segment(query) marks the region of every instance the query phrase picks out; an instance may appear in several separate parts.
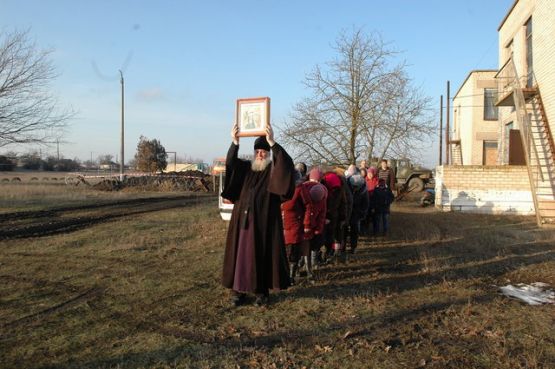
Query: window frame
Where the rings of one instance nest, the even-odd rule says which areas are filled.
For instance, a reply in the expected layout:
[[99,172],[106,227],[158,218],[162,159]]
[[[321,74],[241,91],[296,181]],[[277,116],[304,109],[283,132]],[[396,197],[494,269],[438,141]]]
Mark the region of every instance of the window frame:
[[[499,110],[497,106],[495,106],[496,99],[497,97],[497,93],[498,93],[496,88],[484,88],[484,96],[483,105],[484,103],[483,112],[483,120],[488,121],[497,121],[499,118]],[[490,108],[487,103],[488,97],[489,96],[491,96],[491,108],[493,108],[494,114],[493,112],[494,117],[493,118],[488,115],[488,108]],[[491,95],[487,94],[490,93]]]

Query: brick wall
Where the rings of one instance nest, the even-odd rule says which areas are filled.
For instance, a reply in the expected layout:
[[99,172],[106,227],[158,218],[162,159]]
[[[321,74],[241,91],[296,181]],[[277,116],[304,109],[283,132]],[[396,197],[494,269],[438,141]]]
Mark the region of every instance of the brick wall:
[[464,211],[478,213],[501,213],[526,215],[534,214],[534,208],[526,166],[437,166],[436,171],[436,207],[445,211]]
[[551,0],[537,0],[536,7],[533,16],[533,44],[534,72],[540,88],[542,98],[552,134],[555,134],[555,41],[555,1]]
[[[526,52],[525,23],[532,16],[533,69],[536,79],[539,85],[544,105],[551,131],[555,133],[555,62],[555,24],[555,0],[519,0],[499,31],[499,68],[509,59],[509,52],[506,46],[513,39],[513,58],[520,76],[526,76]],[[501,163],[506,163],[508,158],[506,148],[507,140],[503,126],[512,121],[515,129],[519,128],[515,117],[510,108],[500,108],[500,129],[502,142],[500,155]]]

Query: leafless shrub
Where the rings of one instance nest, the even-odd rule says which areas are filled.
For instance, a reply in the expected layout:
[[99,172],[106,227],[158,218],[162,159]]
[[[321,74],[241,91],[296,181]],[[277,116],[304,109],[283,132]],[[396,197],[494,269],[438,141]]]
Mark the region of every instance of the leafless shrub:
[[16,31],[9,33],[0,31],[0,147],[15,143],[51,143],[58,139],[69,119],[75,115],[71,110],[60,110],[57,99],[49,91],[49,85],[58,76],[50,59],[51,50],[40,50],[29,38],[28,31]]

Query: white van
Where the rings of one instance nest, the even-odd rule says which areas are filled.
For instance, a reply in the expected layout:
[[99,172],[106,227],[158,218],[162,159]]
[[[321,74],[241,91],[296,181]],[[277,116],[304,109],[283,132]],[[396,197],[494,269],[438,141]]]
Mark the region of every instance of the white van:
[[228,221],[230,220],[232,211],[234,206],[232,202],[228,200],[221,197],[221,192],[224,184],[225,178],[225,171],[223,171],[219,173],[219,190],[220,192],[218,204],[220,212],[220,216],[221,216],[223,220]]

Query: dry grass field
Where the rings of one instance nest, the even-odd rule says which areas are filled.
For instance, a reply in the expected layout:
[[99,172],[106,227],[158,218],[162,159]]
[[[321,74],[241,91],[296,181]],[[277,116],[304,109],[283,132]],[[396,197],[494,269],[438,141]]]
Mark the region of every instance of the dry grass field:
[[13,188],[11,184],[0,186],[0,367],[5,368],[458,368],[555,368],[555,306],[529,306],[498,294],[497,286],[513,283],[542,281],[555,286],[555,230],[537,229],[533,218],[441,213],[405,202],[393,206],[392,231],[387,240],[363,238],[360,250],[343,264],[324,266],[313,284],[303,280],[291,289],[271,294],[271,305],[260,308],[251,304],[238,308],[229,307],[227,291],[219,285],[226,223],[219,219],[215,197],[180,194],[103,193],[60,187]]

